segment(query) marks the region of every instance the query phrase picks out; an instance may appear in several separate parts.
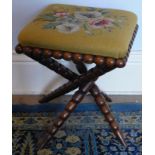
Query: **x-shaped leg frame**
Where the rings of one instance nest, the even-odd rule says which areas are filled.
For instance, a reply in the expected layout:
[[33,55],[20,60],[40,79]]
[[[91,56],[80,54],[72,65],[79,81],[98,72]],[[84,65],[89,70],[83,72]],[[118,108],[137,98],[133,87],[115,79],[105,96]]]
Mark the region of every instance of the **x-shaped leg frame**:
[[115,67],[101,66],[96,66],[88,71],[83,63],[75,62],[77,70],[82,74],[80,75],[79,75],[73,72],[69,69],[55,60],[51,58],[42,58],[41,56],[37,56],[32,54],[25,54],[41,64],[54,71],[70,81],[68,82],[40,100],[41,103],[48,102],[48,101],[73,90],[79,87],[79,90],[75,92],[72,98],[66,106],[64,112],[63,112],[59,115],[57,121],[56,119],[52,125],[51,123],[47,129],[47,132],[43,132],[38,140],[37,149],[40,149],[44,147],[47,142],[51,139],[58,130],[64,123],[66,120],[75,109],[77,106],[89,91],[94,98],[101,111],[104,115],[107,121],[111,127],[114,133],[119,139],[124,146],[126,146],[126,144],[124,140],[122,132],[121,132],[117,123],[114,117],[110,111],[109,107],[105,100],[110,101],[112,100],[105,94],[106,93],[100,92],[99,88],[95,85],[94,81],[96,81],[98,77],[114,69],[115,69]]

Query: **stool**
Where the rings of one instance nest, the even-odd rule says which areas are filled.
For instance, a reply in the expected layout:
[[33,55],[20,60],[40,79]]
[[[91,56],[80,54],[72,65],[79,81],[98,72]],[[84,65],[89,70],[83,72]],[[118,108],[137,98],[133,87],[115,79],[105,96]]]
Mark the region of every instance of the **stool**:
[[[47,128],[47,132],[41,134],[40,138],[38,140],[37,148],[39,149],[44,147],[45,145],[53,136],[63,124],[89,91],[115,134],[124,146],[126,145],[123,135],[114,117],[111,112],[107,102],[111,102],[111,98],[105,93],[100,91],[95,82],[99,77],[117,68],[121,68],[125,66],[138,28],[136,15],[128,11],[87,7],[58,4],[54,4],[47,7],[32,21],[20,32],[18,39],[19,43],[16,47],[16,52],[20,54],[23,53],[29,57],[65,78],[69,80],[67,83],[43,97],[39,102],[41,103],[45,103],[55,98],[65,94],[77,88],[78,88],[65,108],[64,112],[59,115],[57,120]],[[80,74],[75,73],[57,61],[55,59],[63,59],[67,61],[73,61],[79,73]],[[85,63],[90,64],[95,62],[96,66],[87,71]]]

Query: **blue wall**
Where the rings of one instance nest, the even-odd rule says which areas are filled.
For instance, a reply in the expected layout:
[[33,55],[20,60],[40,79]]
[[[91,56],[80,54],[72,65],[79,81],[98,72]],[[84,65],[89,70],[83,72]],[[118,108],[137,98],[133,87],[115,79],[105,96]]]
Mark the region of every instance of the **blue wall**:
[[138,17],[139,31],[133,46],[133,50],[137,51],[141,51],[141,8],[141,0],[23,0],[21,1],[17,0],[13,0],[13,49],[17,42],[17,36],[22,27],[37,14],[40,10],[41,9],[47,5],[53,3],[57,3],[72,4],[81,5],[98,7],[105,8],[112,8],[128,10],[136,13]]

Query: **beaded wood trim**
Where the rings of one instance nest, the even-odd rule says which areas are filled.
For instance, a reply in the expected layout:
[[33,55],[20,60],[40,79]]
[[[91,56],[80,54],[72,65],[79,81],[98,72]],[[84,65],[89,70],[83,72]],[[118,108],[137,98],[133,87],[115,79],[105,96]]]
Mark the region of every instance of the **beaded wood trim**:
[[99,56],[95,55],[85,54],[76,53],[64,51],[56,50],[47,49],[35,47],[25,46],[20,45],[20,44],[16,46],[16,52],[20,54],[23,53],[30,55],[31,55],[35,56],[40,57],[40,56],[46,58],[52,57],[56,59],[63,59],[69,61],[71,60],[77,62],[83,62],[89,64],[94,63],[98,65],[105,65],[109,67],[113,67],[114,66],[120,68],[124,67],[126,63],[134,40],[138,29],[138,25],[136,25],[133,35],[128,48],[128,52],[126,56],[127,57],[122,58],[118,58],[118,59],[110,57]]

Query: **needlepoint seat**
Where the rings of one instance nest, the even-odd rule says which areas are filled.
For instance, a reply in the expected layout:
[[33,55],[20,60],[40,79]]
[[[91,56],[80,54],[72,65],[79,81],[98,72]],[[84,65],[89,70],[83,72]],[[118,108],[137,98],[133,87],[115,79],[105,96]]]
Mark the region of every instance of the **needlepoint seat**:
[[23,45],[50,49],[55,50],[59,50],[72,52],[86,54],[105,56],[117,58],[121,58],[125,57],[128,51],[128,47],[137,22],[137,18],[135,14],[128,11],[119,10],[111,9],[105,9],[85,7],[65,5],[59,4],[50,5],[46,8],[31,22],[22,30],[19,36],[19,42]]

